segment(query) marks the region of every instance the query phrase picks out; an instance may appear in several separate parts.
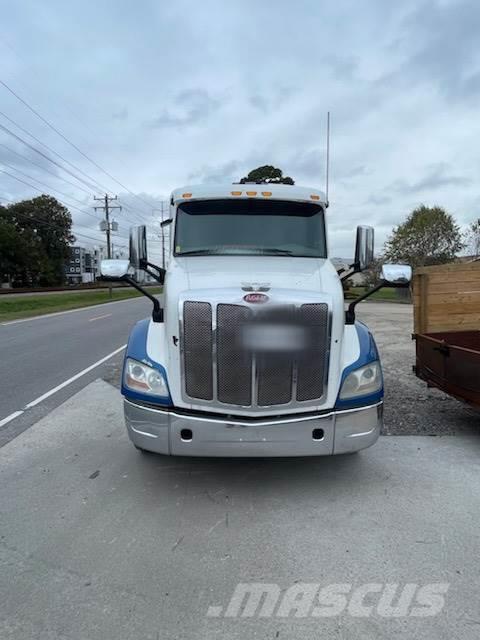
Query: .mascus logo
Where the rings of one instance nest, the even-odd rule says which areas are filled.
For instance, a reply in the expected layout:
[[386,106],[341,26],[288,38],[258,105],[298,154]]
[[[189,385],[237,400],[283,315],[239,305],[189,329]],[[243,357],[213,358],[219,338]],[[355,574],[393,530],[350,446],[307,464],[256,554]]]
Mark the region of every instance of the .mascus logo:
[[269,300],[269,296],[263,293],[247,293],[243,298],[246,302],[250,303],[259,304],[267,302]]

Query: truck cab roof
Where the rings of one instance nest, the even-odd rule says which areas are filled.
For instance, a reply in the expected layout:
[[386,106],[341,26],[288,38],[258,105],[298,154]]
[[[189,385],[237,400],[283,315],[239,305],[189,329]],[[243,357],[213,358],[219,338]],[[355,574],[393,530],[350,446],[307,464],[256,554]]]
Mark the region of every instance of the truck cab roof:
[[173,203],[177,204],[183,201],[203,199],[244,199],[253,198],[301,201],[310,202],[317,202],[325,206],[326,200],[324,192],[314,188],[292,185],[261,183],[247,183],[243,184],[233,183],[229,183],[221,185],[210,185],[206,184],[198,185],[188,185],[174,190],[171,195],[171,199]]

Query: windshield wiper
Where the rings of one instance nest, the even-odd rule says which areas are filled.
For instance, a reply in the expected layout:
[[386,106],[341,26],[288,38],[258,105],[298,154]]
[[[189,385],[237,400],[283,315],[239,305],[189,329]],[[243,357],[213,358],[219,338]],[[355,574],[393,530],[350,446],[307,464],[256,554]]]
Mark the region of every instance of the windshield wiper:
[[264,254],[285,255],[293,255],[293,252],[289,250],[284,249],[272,248],[261,249],[263,255]]
[[206,248],[201,248],[203,249],[189,250],[180,252],[176,254],[178,257],[187,256],[212,255],[216,255],[220,254],[225,255],[253,255],[251,256],[260,255],[281,255],[290,256],[294,255],[292,251],[284,249],[272,248],[266,248],[264,249],[260,248],[248,251],[244,253],[241,248],[231,251],[222,249]]
[[178,257],[185,256],[190,255],[188,256],[203,255],[212,255],[218,253],[218,251],[210,248],[211,249],[202,249],[183,251],[176,254]]

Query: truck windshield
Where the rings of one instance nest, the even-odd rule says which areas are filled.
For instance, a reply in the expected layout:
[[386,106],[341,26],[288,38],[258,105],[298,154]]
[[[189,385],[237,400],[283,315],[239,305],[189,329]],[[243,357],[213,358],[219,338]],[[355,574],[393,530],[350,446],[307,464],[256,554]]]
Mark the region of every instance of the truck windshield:
[[184,202],[179,206],[177,212],[174,249],[174,255],[265,255],[326,258],[326,249],[324,215],[322,207],[315,203],[271,200],[244,199],[240,200],[225,199]]

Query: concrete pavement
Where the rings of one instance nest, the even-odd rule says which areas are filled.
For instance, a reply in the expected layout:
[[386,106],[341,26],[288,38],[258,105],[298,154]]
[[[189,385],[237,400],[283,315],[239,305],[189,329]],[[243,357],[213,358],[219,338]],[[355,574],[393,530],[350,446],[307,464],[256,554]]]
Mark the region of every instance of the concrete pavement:
[[[118,391],[103,381],[95,381],[0,450],[0,637],[4,640],[104,640],[252,638],[293,638],[477,640],[479,627],[478,602],[480,575],[478,516],[480,508],[480,440],[478,436],[414,437],[382,437],[374,447],[355,456],[313,459],[259,460],[183,459],[139,454],[127,440]],[[225,617],[223,612],[239,582],[277,585],[283,592],[297,583],[364,585],[389,583],[425,585],[429,583],[449,584],[443,609],[435,617],[386,617],[375,610],[376,594],[371,594],[372,614],[358,618],[346,611],[335,617]],[[220,616],[207,616],[210,607]]]

